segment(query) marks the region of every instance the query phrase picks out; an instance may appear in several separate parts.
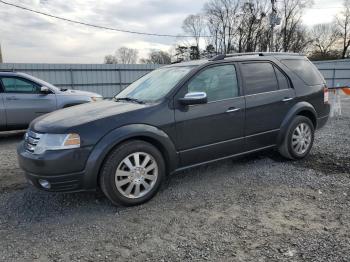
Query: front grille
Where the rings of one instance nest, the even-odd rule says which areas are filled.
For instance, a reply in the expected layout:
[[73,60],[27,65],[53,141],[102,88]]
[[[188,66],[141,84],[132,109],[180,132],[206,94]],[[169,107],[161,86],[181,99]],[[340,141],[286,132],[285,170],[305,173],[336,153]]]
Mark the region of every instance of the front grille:
[[36,133],[30,130],[25,134],[24,145],[25,148],[28,152],[33,153],[39,141],[42,136],[42,134]]

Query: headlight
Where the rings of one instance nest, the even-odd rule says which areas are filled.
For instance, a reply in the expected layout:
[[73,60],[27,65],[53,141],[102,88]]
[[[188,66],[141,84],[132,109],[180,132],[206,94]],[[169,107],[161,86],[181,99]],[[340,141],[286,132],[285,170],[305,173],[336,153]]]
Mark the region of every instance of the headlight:
[[78,134],[72,133],[70,134],[43,134],[40,138],[40,139],[35,148],[33,153],[36,154],[41,154],[48,150],[61,150],[66,149],[79,148],[80,146],[80,137]]
[[91,97],[92,102],[95,102],[103,100],[103,97]]

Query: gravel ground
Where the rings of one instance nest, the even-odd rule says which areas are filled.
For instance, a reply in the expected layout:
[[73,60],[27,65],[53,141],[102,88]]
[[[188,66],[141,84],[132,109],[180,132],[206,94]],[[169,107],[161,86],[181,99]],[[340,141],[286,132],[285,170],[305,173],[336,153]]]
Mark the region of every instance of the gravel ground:
[[105,199],[96,199],[94,194],[56,194],[41,192],[25,184],[22,172],[17,166],[15,148],[23,134],[4,134],[0,138],[0,261],[187,261],[191,260],[230,261],[350,261],[350,99],[343,102],[344,114],[341,118],[330,120],[327,126],[317,133],[314,147],[308,159],[296,162],[283,160],[275,151],[268,151],[233,160],[229,160],[197,168],[172,176],[165,189],[151,201],[141,206],[130,208],[116,208]]

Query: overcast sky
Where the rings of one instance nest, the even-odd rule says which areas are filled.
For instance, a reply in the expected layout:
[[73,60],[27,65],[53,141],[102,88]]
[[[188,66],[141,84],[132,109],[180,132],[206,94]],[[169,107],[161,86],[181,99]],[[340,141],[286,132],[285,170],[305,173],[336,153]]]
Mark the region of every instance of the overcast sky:
[[[62,21],[7,6],[0,3],[0,41],[5,62],[61,63],[102,63],[105,55],[112,53],[121,46],[139,49],[139,56],[144,58],[151,49],[156,49],[168,51],[175,43],[174,38],[157,37],[134,35],[91,28]],[[182,34],[181,24],[187,15],[200,12],[203,8],[204,0],[102,0],[72,0],[68,1],[50,0],[6,0],[6,1],[63,17],[104,26],[129,30],[165,34]],[[334,15],[341,10],[342,0],[314,0],[315,4],[312,9],[305,10],[304,22],[308,25],[331,22]]]

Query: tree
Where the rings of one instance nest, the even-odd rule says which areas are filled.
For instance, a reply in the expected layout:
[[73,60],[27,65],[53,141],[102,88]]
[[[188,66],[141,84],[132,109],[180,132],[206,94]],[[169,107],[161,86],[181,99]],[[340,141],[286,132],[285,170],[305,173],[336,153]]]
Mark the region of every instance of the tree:
[[211,58],[217,54],[215,48],[212,44],[209,44],[209,46],[208,44],[204,50],[203,49],[202,56],[207,58]]
[[118,64],[116,63],[123,64],[135,64],[137,63],[138,55],[138,50],[125,47],[121,47],[116,51],[114,55],[109,55],[105,56],[105,63],[108,64]]
[[197,14],[198,15],[189,15],[183,22],[183,23],[182,27],[185,33],[190,35],[194,37],[197,49],[199,50],[200,39],[203,34],[204,34],[205,30],[205,25],[204,20],[201,15]]
[[200,59],[200,50],[198,46],[190,46],[189,49],[189,54],[190,60],[196,60]]
[[326,24],[318,24],[313,27],[311,31],[311,36],[314,40],[313,44],[316,49],[317,49],[317,53],[322,57],[322,56],[327,57],[331,51],[335,49],[335,45],[336,43],[339,39],[341,35],[335,23],[330,23]]
[[269,35],[269,28],[268,24],[267,13],[269,6],[266,0],[261,1],[257,0],[244,3],[242,7],[241,6],[242,12],[239,17],[238,38],[238,52],[246,52],[263,51],[267,51],[268,46],[269,44],[267,35]]
[[138,56],[138,50],[130,48],[124,47],[122,47],[118,49],[115,55],[117,62],[123,64],[134,64],[137,62]]
[[212,36],[211,43],[215,48],[217,53],[227,53],[233,50],[234,37],[235,37],[237,30],[237,25],[236,20],[241,1],[237,0],[209,0],[204,7],[208,25],[208,30]]
[[107,64],[116,64],[117,62],[114,56],[112,55],[106,55],[104,59],[104,63]]
[[187,46],[177,45],[175,48],[175,55],[176,61],[174,62],[181,62],[189,60],[188,46],[187,48]]
[[343,4],[344,8],[342,12],[337,16],[337,22],[340,29],[340,31],[342,42],[342,58],[344,59],[347,55],[348,50],[350,45],[350,32],[349,34],[350,26],[350,0],[344,0]]
[[280,50],[275,51],[291,52],[289,51],[301,52],[305,49],[310,42],[304,34],[306,29],[302,25],[302,17],[304,9],[309,6],[314,2],[311,0],[281,0],[282,20],[282,24],[281,29],[278,35],[281,39],[280,46]]
[[312,61],[316,61],[329,60],[333,60],[340,59],[342,54],[341,50],[331,50],[329,51],[325,54],[321,54],[320,51],[316,50],[313,50],[311,54],[307,57]]
[[141,63],[148,64],[170,64],[171,62],[171,58],[170,54],[164,51],[160,51],[154,50],[148,54],[148,58],[144,58],[140,60]]

